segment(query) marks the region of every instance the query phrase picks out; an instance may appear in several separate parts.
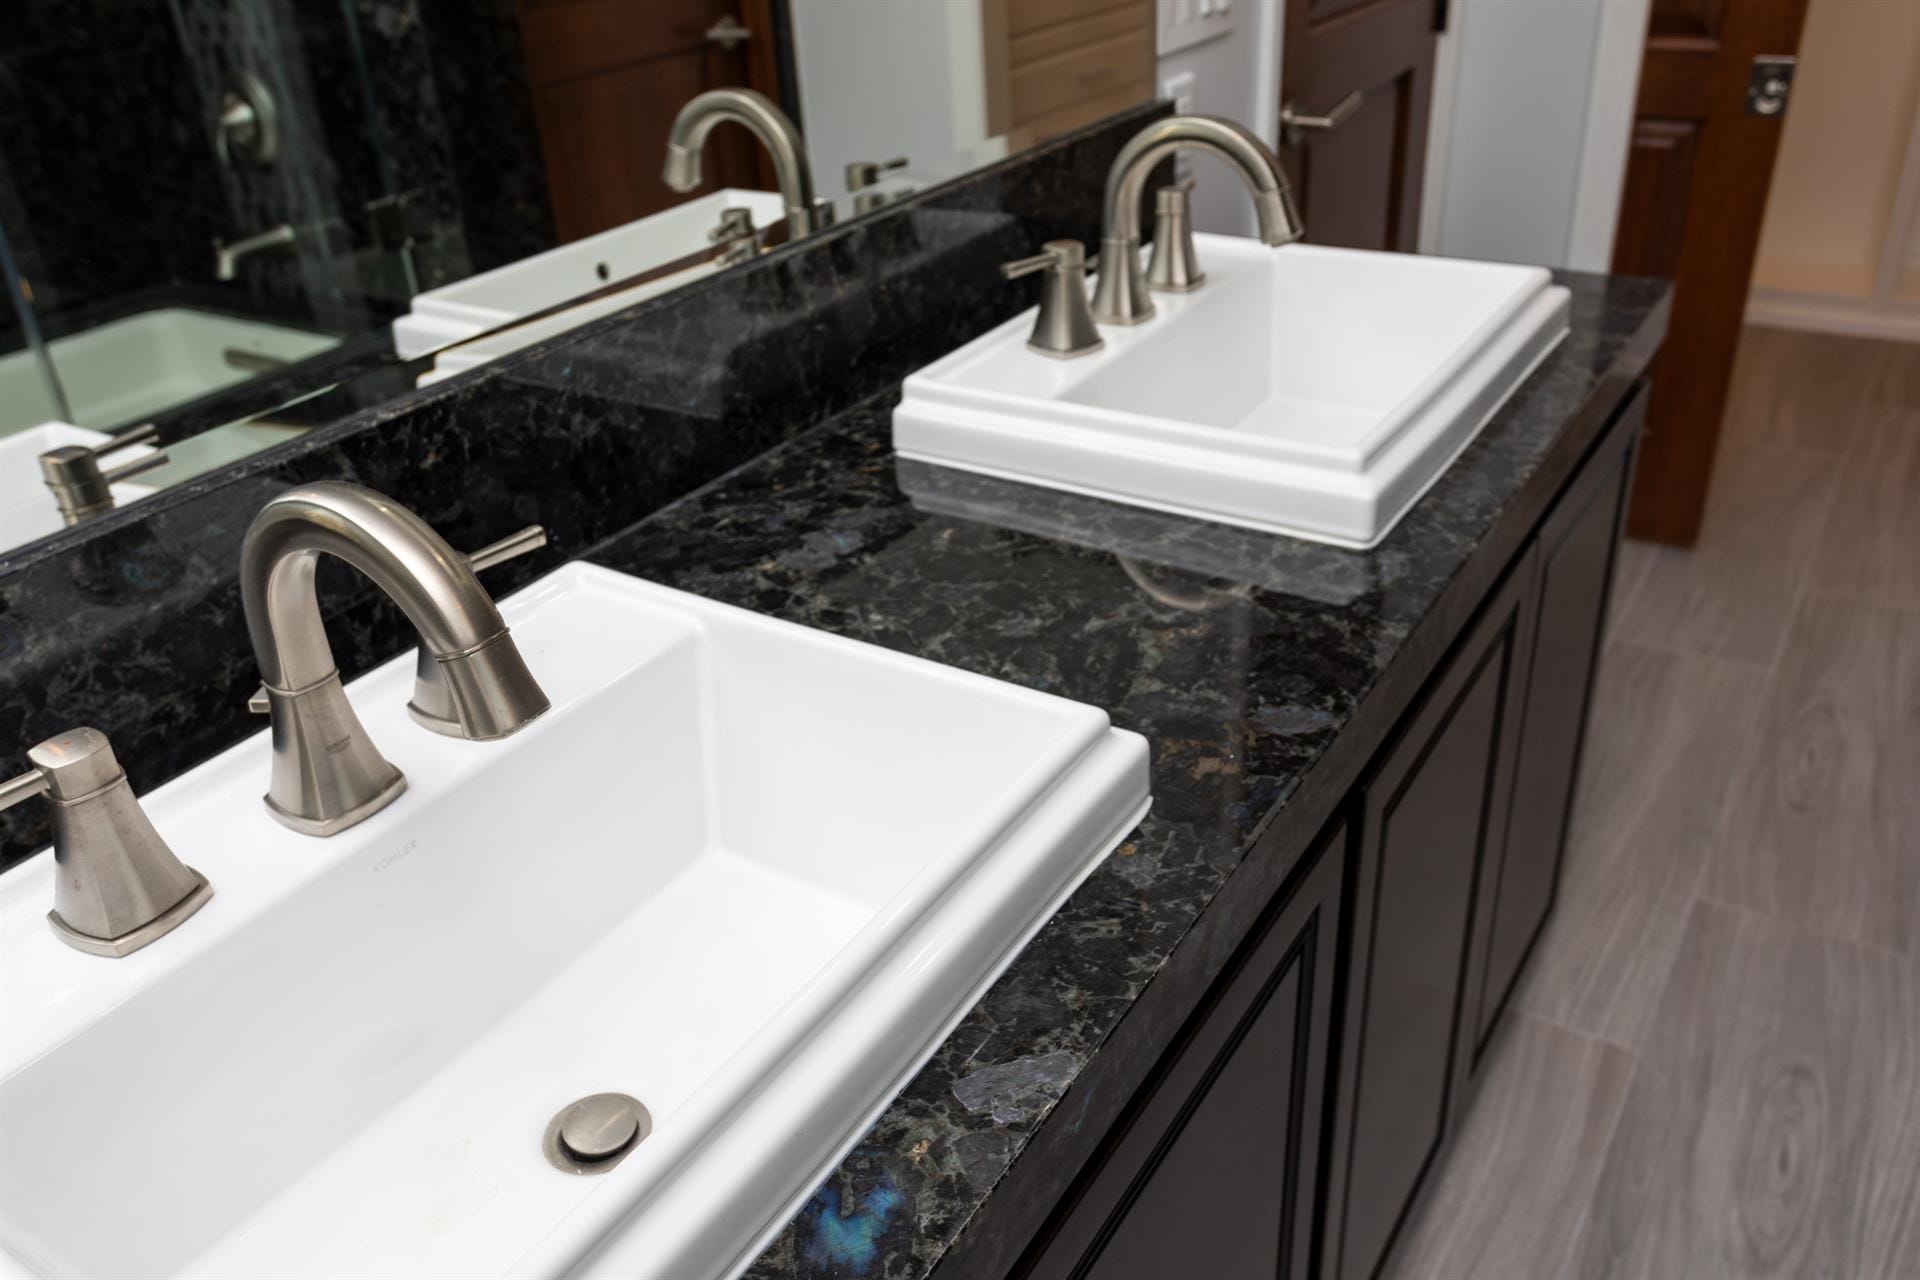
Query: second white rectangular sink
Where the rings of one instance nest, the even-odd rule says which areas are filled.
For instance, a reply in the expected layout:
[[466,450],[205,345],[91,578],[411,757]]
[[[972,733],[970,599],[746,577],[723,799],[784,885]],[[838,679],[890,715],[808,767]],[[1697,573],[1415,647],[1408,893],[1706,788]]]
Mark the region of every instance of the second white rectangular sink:
[[[508,740],[481,744],[426,733],[403,711],[415,677],[411,654],[354,681],[347,691],[370,736],[408,776],[408,790],[386,810],[328,840],[295,834],[264,811],[269,746],[264,732],[142,798],[156,829],[214,888],[209,904],[172,934],[120,961],[63,947],[46,925],[55,868],[47,852],[0,876],[0,1275],[727,1276],[748,1264],[1049,915],[1145,812],[1147,745],[1097,709],[729,607],[591,566],[572,565],[502,603],[503,615],[553,709]],[[640,1099],[654,1128],[617,1166],[595,1177],[561,1171],[541,1151],[547,1122],[574,1100],[608,1091]]]
[[1203,518],[1358,548],[1377,544],[1568,331],[1568,293],[1541,268],[1292,244],[1275,250],[1247,239],[1197,234],[1195,244],[1208,278],[1196,292],[1153,294],[1158,313],[1138,326],[1100,326],[1104,349],[1068,360],[1028,350],[1031,310],[909,377],[894,416],[894,444],[899,455]]

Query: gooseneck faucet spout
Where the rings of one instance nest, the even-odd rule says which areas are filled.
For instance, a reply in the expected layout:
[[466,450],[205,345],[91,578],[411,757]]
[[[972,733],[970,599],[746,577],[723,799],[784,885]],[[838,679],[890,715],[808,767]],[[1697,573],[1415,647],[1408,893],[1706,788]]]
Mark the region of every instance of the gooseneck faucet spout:
[[819,229],[812,175],[801,134],[790,118],[764,95],[747,89],[723,88],[701,93],[685,103],[671,126],[663,175],[665,183],[677,192],[690,192],[702,182],[701,151],[715,126],[730,121],[745,126],[769,152],[785,207],[789,239],[798,239]]
[[398,604],[439,666],[462,737],[491,740],[511,734],[547,710],[549,701],[527,668],[497,609],[464,555],[456,551],[415,514],[373,489],[327,481],[294,489],[270,501],[255,519],[243,543],[240,580],[244,609],[272,715],[273,773],[265,803],[279,822],[307,834],[330,836],[374,814],[404,791],[405,777],[372,745],[345,696],[318,609],[314,583],[319,555],[331,554],[358,568]]
[[1104,228],[1093,313],[1100,323],[1130,325],[1147,319],[1155,312],[1140,261],[1140,211],[1145,185],[1155,166],[1179,150],[1195,148],[1221,156],[1240,174],[1253,196],[1260,239],[1273,247],[1297,240],[1305,233],[1284,172],[1274,152],[1252,132],[1230,120],[1212,116],[1182,114],[1148,124],[1122,147],[1108,171],[1104,201]]

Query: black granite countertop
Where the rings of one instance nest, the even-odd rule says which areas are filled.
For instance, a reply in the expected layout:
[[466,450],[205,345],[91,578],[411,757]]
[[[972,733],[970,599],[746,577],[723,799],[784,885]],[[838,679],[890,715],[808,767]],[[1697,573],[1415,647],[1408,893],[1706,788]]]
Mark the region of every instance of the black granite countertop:
[[1013,1260],[1346,793],[1644,370],[1665,331],[1668,291],[1661,282],[1572,275],[1572,333],[1378,549],[1347,552],[895,460],[889,447],[892,389],[697,490],[587,552],[586,559],[692,592],[1098,706],[1152,742],[1153,812],[1039,934],[755,1265],[751,1275],[886,1276],[999,1274]]

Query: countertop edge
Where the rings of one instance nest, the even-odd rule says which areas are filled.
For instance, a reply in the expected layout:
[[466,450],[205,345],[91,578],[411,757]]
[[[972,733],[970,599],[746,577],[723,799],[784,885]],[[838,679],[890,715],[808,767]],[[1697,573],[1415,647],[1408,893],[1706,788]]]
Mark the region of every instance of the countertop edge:
[[1665,338],[1671,306],[1670,291],[1642,322],[1518,494],[1511,501],[1323,755],[1293,789],[1271,807],[1244,858],[1174,947],[1167,960],[986,1195],[932,1269],[940,1277],[1003,1276],[1017,1262],[1169,1047],[1140,1029],[1184,1025],[1192,1010],[1192,992],[1210,990],[1322,832],[1335,820],[1341,802],[1405,715],[1544,515],[1628,399]]

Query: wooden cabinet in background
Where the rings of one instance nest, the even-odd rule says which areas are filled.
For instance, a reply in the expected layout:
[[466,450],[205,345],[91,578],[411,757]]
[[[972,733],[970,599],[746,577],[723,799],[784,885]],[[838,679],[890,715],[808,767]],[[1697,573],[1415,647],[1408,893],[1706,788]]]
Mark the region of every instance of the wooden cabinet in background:
[[[691,198],[667,187],[661,177],[668,131],[681,106],[699,93],[721,86],[746,86],[779,101],[770,0],[516,0],[522,38],[559,241],[569,241],[634,220]],[[743,129],[717,129],[705,149],[705,182],[694,196],[727,186],[772,189],[774,176],[758,146]]]
[[1438,21],[1445,7],[1436,0],[1286,0],[1281,87],[1285,103],[1302,115],[1321,118],[1353,94],[1360,95],[1358,106],[1334,128],[1282,139],[1281,151],[1311,243],[1412,252],[1417,246]]
[[1033,145],[1154,97],[1156,10],[1153,0],[983,0],[982,27],[989,135],[1008,135],[1017,149]]

